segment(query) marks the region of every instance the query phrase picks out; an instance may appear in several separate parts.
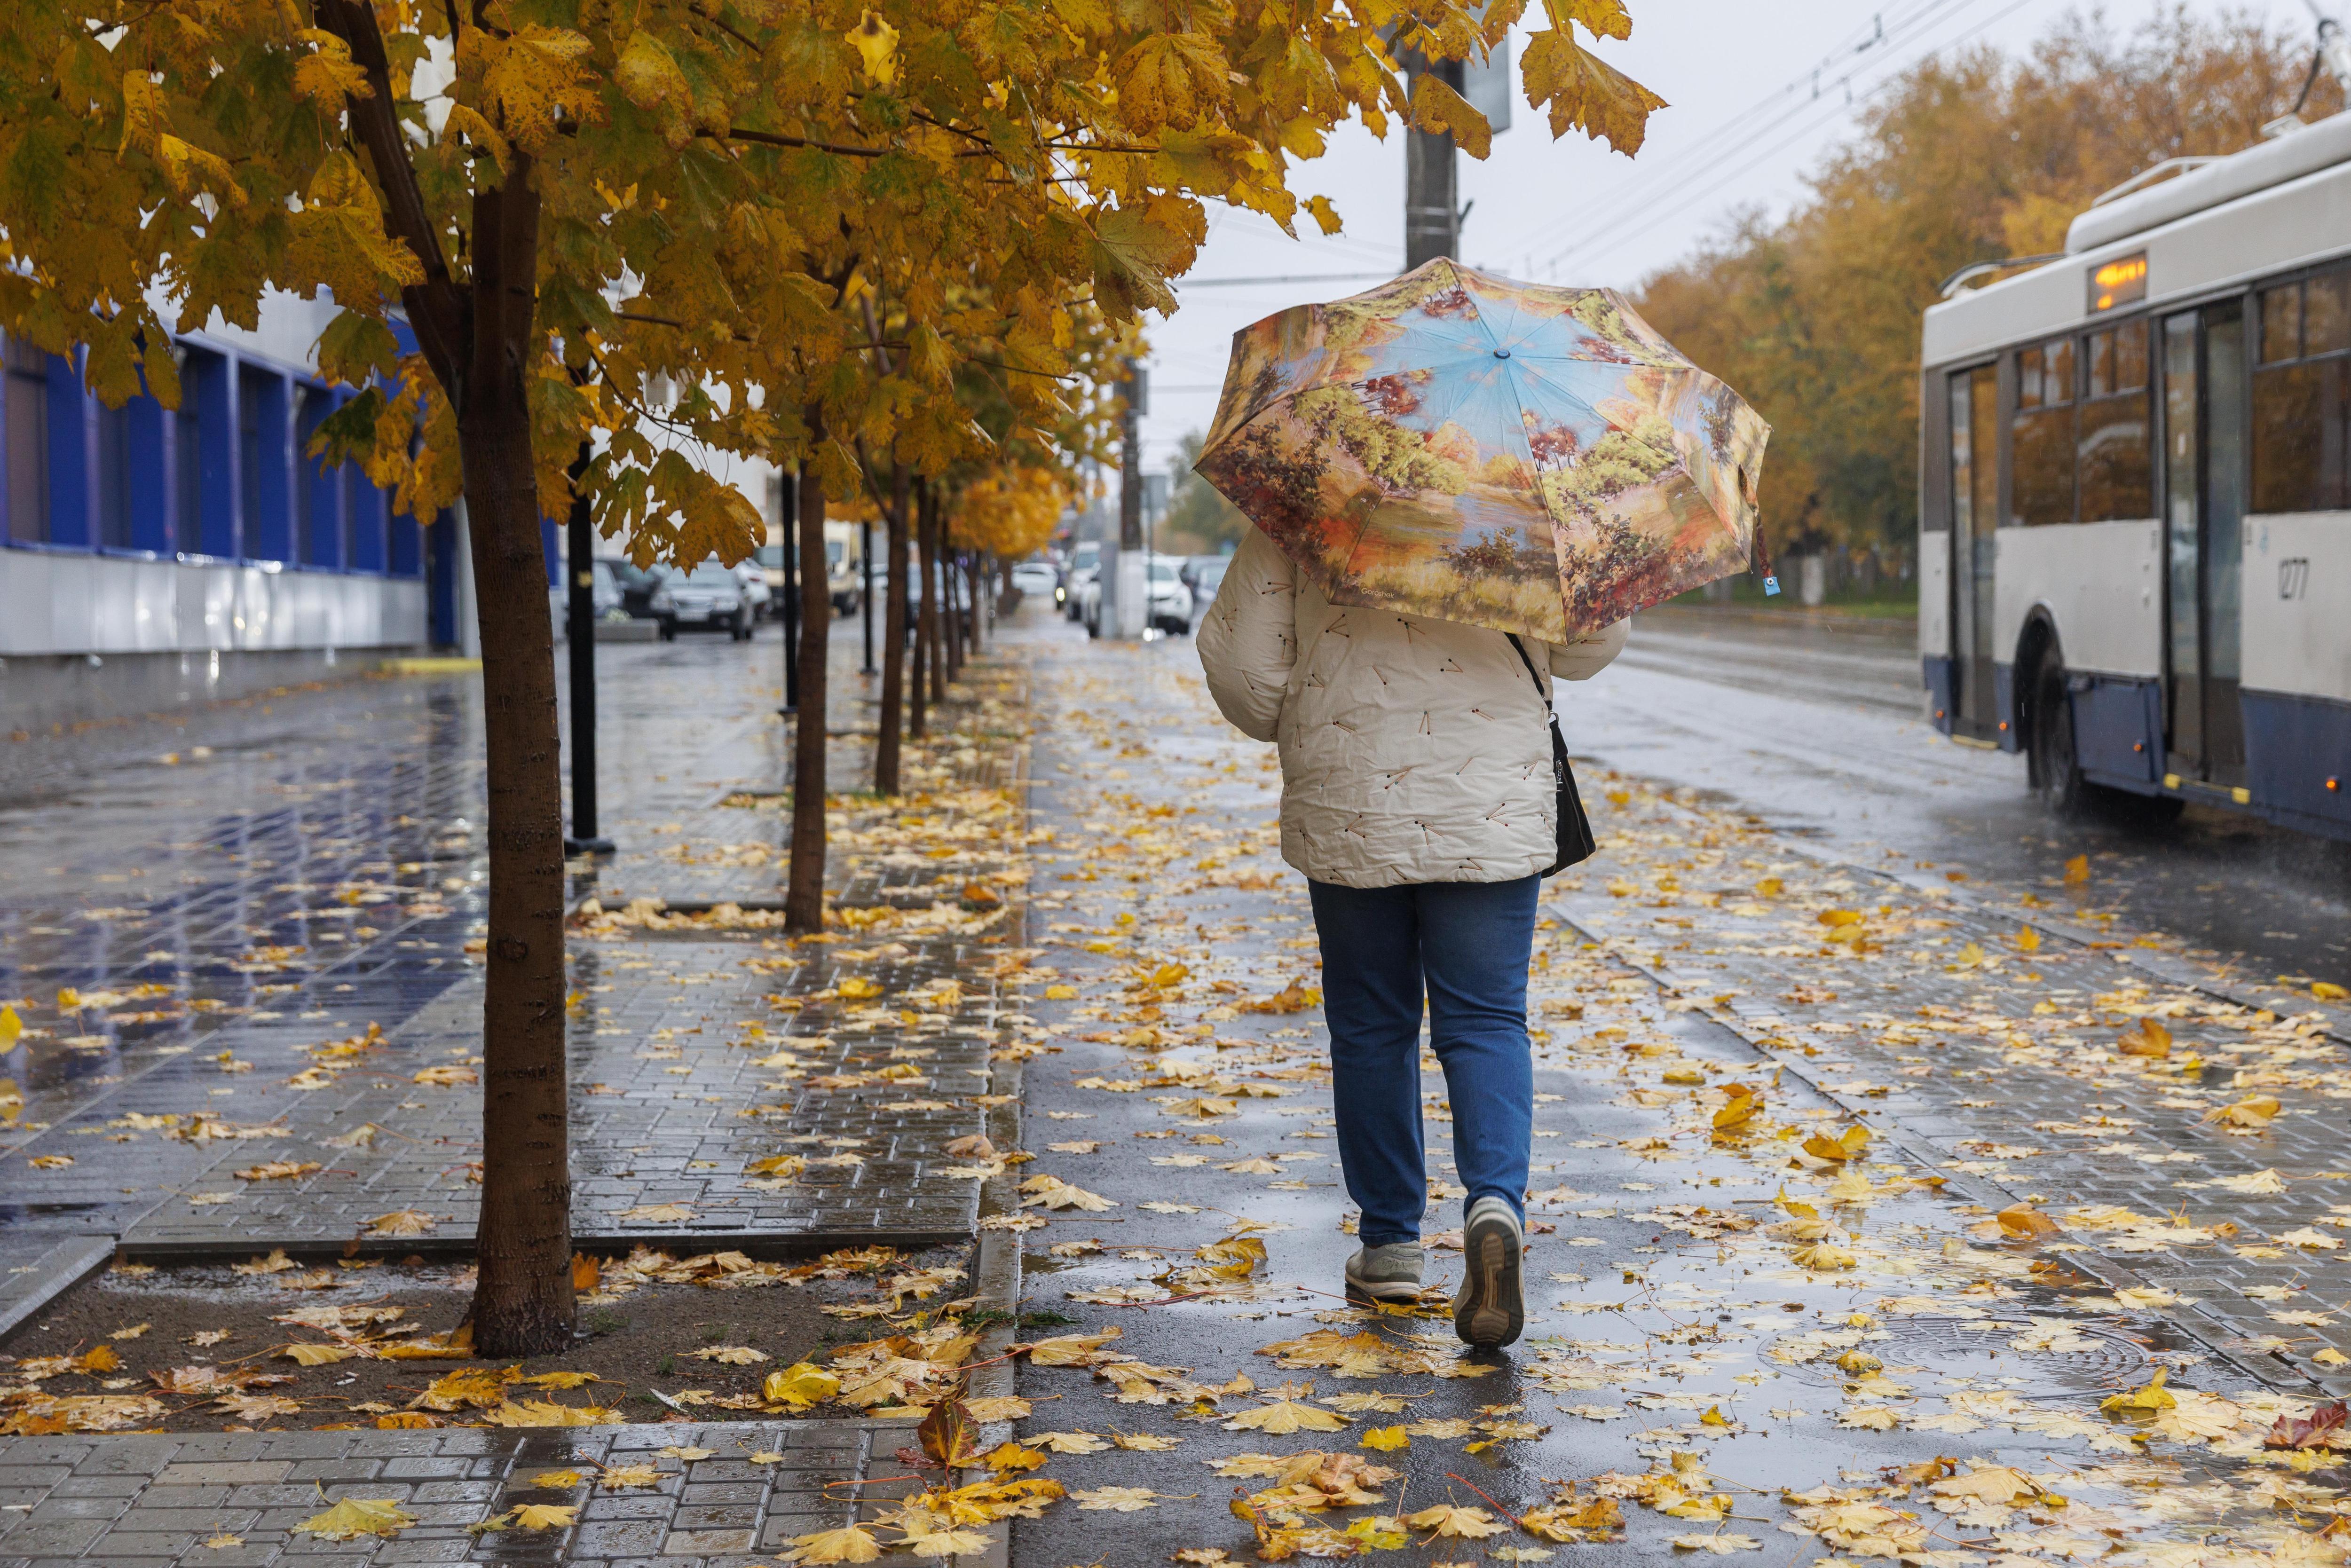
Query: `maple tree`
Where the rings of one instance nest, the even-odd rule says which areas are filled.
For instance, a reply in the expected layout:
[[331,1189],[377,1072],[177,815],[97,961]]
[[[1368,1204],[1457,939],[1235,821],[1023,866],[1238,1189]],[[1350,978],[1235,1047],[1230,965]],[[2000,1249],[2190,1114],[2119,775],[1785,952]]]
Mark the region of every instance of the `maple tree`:
[[[485,1353],[516,1356],[567,1347],[572,1329],[564,1019],[562,831],[553,659],[539,524],[584,495],[604,533],[627,532],[640,564],[747,555],[762,519],[695,455],[725,452],[800,467],[803,712],[795,744],[788,921],[806,932],[823,921],[826,502],[858,486],[860,444],[937,471],[969,422],[950,394],[959,368],[981,368],[1022,425],[1061,419],[1076,298],[1114,323],[1175,306],[1165,278],[1190,264],[1212,200],[1336,229],[1331,203],[1290,192],[1287,168],[1352,115],[1384,134],[1392,115],[1480,144],[1483,119],[1432,78],[1405,89],[1390,47],[1458,58],[1498,41],[1524,0],[1474,10],[1458,0],[1310,9],[1128,5],[710,0],[672,9],[583,0],[18,1],[0,14],[1,328],[52,353],[84,348],[88,384],[111,404],[146,390],[177,406],[169,329],[212,317],[255,327],[264,289],[330,296],[341,309],[317,344],[320,371],[363,391],[321,427],[312,455],[358,461],[418,517],[462,498],[467,509],[486,703],[490,874],[484,1029],[485,1183],[473,1322]],[[1548,0],[1523,74],[1557,132],[1582,127],[1630,152],[1656,99],[1583,48],[1573,29],[1622,38],[1631,25],[1620,0]],[[890,302],[895,338],[859,330],[872,298]]]

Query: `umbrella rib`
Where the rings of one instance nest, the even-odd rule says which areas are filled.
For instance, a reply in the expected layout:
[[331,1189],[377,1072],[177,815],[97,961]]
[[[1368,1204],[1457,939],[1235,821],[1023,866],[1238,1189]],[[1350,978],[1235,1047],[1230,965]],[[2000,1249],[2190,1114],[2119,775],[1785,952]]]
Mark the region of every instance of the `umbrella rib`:
[[1446,257],[1447,264],[1453,274],[1456,287],[1459,288],[1468,303],[1471,318],[1486,339],[1489,349],[1499,354],[1503,348],[1499,336],[1488,320],[1464,275],[1464,269],[1455,258]]

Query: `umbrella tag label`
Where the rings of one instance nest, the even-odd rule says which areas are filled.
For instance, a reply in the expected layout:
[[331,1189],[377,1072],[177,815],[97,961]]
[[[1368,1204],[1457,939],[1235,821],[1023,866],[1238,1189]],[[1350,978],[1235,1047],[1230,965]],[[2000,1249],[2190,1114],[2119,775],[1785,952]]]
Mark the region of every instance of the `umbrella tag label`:
[[1775,596],[1781,591],[1776,575],[1765,577],[1763,584],[1763,590],[1766,596]]

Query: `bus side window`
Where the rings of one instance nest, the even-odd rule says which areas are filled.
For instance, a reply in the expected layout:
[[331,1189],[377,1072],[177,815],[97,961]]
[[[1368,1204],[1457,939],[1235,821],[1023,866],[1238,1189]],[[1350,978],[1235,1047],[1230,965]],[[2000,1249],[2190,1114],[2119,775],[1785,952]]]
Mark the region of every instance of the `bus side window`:
[[2019,352],[2017,359],[2018,407],[2012,420],[2011,524],[2026,526],[2072,522],[2074,516],[2075,442],[2073,402],[2075,389],[2074,340],[2061,339]]
[[2251,511],[2266,516],[2351,508],[2351,460],[2346,460],[2346,445],[2351,445],[2351,277],[2338,272],[2310,279],[2306,294],[2299,283],[2261,291],[2260,356],[2252,388]]
[[2150,438],[2147,322],[2139,319],[2093,333],[2085,340],[2086,391],[2080,407],[2077,459],[2080,480],[2080,521],[2139,520],[2155,516]]

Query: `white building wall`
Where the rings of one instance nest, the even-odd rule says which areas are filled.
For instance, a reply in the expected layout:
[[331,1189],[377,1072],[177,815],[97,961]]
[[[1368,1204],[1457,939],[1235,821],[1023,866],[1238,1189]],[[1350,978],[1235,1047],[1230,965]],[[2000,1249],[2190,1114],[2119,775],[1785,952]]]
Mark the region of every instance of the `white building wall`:
[[117,654],[415,647],[428,641],[426,588],[422,580],[59,552],[0,550],[0,657],[47,654]]

